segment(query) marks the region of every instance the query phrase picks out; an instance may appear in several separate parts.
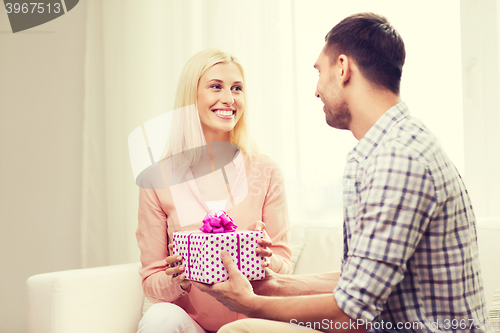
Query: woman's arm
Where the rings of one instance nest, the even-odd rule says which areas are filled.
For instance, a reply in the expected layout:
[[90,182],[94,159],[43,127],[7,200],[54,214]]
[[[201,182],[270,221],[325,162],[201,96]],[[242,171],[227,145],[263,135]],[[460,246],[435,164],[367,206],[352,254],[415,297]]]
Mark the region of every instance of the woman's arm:
[[167,267],[166,259],[168,255],[167,230],[167,217],[160,204],[156,190],[152,189],[145,189],[141,187],[139,194],[139,210],[138,219],[139,223],[137,228],[136,235],[141,254],[141,259],[142,267],[140,270],[144,293],[152,302],[171,302],[178,298],[184,291],[179,284],[172,282],[172,275],[166,275],[165,271]]
[[[283,175],[278,165],[274,164],[270,173],[269,184],[265,198],[264,204],[262,210],[262,219],[266,226],[265,228],[273,244],[270,248],[274,253],[270,258],[269,268],[276,273],[287,274],[291,274],[291,251],[289,247],[290,243],[290,227],[285,189]],[[263,170],[264,175],[269,174],[269,171]],[[270,169],[270,166],[265,167]]]

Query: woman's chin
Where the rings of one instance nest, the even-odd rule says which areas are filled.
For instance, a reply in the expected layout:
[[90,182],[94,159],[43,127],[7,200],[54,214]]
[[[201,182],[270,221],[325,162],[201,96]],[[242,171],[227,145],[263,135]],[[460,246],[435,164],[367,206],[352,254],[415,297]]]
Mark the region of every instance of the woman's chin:
[[229,132],[234,129],[234,128],[236,124],[234,121],[229,122],[225,121],[227,122],[223,124],[217,124],[216,129],[218,132],[225,133]]
[[[234,124],[223,124],[225,125],[220,125],[207,128],[205,126],[204,131],[205,135],[208,139],[208,137],[213,138],[213,141],[227,141],[225,140],[229,138],[229,132],[234,129]],[[209,132],[206,131],[208,130]],[[227,138],[225,139],[222,138]]]
[[221,133],[227,133],[233,130],[234,128],[234,126],[226,126],[222,128],[220,128],[217,130]]

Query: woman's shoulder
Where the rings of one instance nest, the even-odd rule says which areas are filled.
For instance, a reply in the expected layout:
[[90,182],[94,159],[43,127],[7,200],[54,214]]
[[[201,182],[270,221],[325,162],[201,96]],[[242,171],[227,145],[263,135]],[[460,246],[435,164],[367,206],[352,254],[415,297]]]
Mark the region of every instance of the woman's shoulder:
[[273,159],[269,156],[263,153],[259,152],[255,153],[250,154],[252,155],[244,154],[243,155],[245,156],[249,163],[261,165],[263,167],[269,167],[278,168],[279,164]]
[[153,190],[165,188],[165,183],[163,175],[162,167],[160,161],[151,165],[145,169],[137,176],[136,183],[140,188],[147,189],[153,189]]
[[177,161],[171,157],[168,157],[153,164],[140,173],[140,174],[137,178],[136,182],[139,187],[147,189],[162,190],[166,189],[167,187],[182,183],[191,179],[188,174],[189,168],[182,165]]

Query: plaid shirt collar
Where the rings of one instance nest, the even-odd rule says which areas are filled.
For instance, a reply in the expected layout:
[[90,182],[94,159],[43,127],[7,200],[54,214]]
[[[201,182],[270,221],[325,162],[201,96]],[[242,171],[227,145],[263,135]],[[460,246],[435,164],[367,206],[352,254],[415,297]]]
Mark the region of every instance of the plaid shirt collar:
[[372,127],[368,131],[363,138],[361,138],[356,146],[347,154],[347,161],[354,159],[359,163],[368,158],[381,142],[389,130],[396,124],[409,116],[409,111],[405,102],[400,102],[400,103],[392,107],[382,115]]

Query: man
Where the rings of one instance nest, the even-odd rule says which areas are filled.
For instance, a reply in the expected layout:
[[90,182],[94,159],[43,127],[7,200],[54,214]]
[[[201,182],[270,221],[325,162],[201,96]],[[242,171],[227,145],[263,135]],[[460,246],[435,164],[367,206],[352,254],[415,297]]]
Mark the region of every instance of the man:
[[363,332],[370,331],[403,331],[438,332],[462,330],[473,332],[488,332],[483,290],[478,257],[474,214],[462,179],[429,130],[418,120],[411,117],[405,103],[400,101],[399,88],[405,56],[404,44],[400,36],[383,17],[370,13],[352,15],[343,20],[328,33],[325,45],[314,67],[320,72],[315,96],[323,100],[327,123],[332,127],[350,130],[359,142],[349,155],[344,174],[344,252],[341,275],[333,273],[305,276],[284,276],[272,274],[262,281],[251,284],[240,274],[227,253],[221,254],[231,278],[226,282],[211,286],[195,283],[198,288],[214,296],[231,309],[252,317],[269,319],[246,319],[224,326],[220,332],[277,332],[297,329],[299,324],[322,331]]

